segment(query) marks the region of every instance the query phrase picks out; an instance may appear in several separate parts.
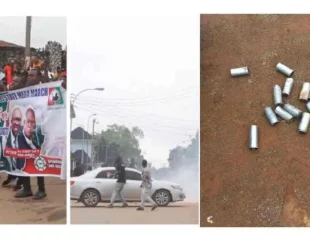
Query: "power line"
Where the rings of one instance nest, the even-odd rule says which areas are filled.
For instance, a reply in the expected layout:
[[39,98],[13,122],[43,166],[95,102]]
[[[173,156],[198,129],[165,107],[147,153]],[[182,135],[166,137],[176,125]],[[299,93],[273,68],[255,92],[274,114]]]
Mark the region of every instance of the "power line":
[[[143,117],[148,116],[152,116],[170,120],[173,120],[187,122],[197,122],[198,120],[189,119],[177,118],[164,116],[151,113],[149,113],[141,111],[138,112],[131,109],[127,109],[131,115],[134,114],[143,115]],[[93,106],[97,106],[101,108],[102,108],[102,102],[99,106],[99,104],[95,104],[83,103],[78,103],[81,105]],[[120,110],[126,110],[126,109],[116,105],[112,107],[114,107]]]
[[[122,108],[118,106],[117,106],[113,109],[118,109],[122,114],[122,112],[128,115],[134,115],[139,117],[140,118],[152,118],[153,121],[155,119],[152,117],[151,116],[157,117],[161,119],[161,120],[163,119],[176,121],[183,122],[187,122],[196,123],[199,121],[197,120],[193,120],[177,118],[168,117],[160,115],[159,115],[154,114],[146,113],[142,111],[136,112],[138,111],[133,111],[132,109],[128,109]],[[127,113],[126,111],[127,109]]]
[[146,113],[140,112],[135,112],[131,110],[126,111],[125,112],[123,108],[115,107],[107,109],[104,109],[105,107],[99,109],[92,105],[88,105],[86,106],[78,104],[79,105],[75,105],[75,107],[82,109],[89,112],[108,111],[112,110],[115,111],[117,110],[119,114],[123,114],[124,117],[129,117],[127,116],[134,117],[140,119],[142,118],[143,119],[154,121],[160,121],[162,122],[164,120],[168,122],[178,122],[183,125],[186,126],[197,126],[192,124],[197,123],[198,123],[198,119],[197,121],[192,120],[190,124],[188,120],[173,118],[172,118],[156,115],[157,119],[153,117],[152,117]]
[[98,101],[86,100],[82,100],[78,98],[76,100],[77,103],[84,104],[100,104],[104,103],[106,107],[107,106],[137,106],[150,105],[165,104],[173,101],[180,100],[188,98],[197,97],[196,95],[186,95],[182,96],[171,98],[153,100],[136,102],[126,103],[114,102],[104,102],[105,100]]
[[[114,116],[120,117],[127,120],[128,119],[132,119],[130,120],[136,121],[138,120],[141,124],[141,119],[142,121],[145,119],[132,116],[111,111],[112,110],[96,110],[96,113],[101,115],[105,117],[113,115]],[[169,128],[180,128],[190,130],[195,130],[198,128],[191,126],[193,127],[188,127],[172,124],[174,125],[166,125],[156,121],[152,123],[155,125],[160,125],[165,126]],[[94,112],[95,110],[91,107],[89,107],[89,109],[84,108],[80,106],[75,106],[79,109],[90,112]],[[152,124],[151,121],[148,121],[148,124]]]
[[105,103],[105,105],[112,105],[131,106],[147,104],[156,104],[165,103],[176,100],[179,100],[191,97],[197,97],[197,95],[193,95],[188,93],[189,94],[187,94],[172,96],[164,98],[151,99],[142,101],[143,100],[139,101],[123,102],[108,101],[104,99],[98,100],[93,100],[89,98],[88,99],[76,98],[77,103],[78,102],[94,104],[98,104]]
[[[183,94],[191,92],[191,90],[198,90],[197,87],[188,87],[190,88],[178,90],[161,96],[152,96],[137,98],[108,98],[90,97],[84,97],[85,99],[90,100],[97,100],[101,101],[103,100],[108,102],[109,101],[131,101],[129,102],[136,101],[143,101],[166,98],[167,97],[171,97],[171,96]],[[76,96],[75,94],[71,93],[71,98]],[[76,98],[81,100],[83,100],[80,98]]]
[[[160,128],[162,129],[156,128],[153,126],[155,125],[151,126],[150,125],[143,123],[134,123],[130,120],[127,117],[126,122],[122,120],[124,119],[123,117],[120,121],[118,120],[117,122],[118,124],[127,126],[129,123],[132,127],[137,126],[139,126],[143,131],[143,128],[148,128],[146,129],[151,130],[157,133],[164,132],[170,134],[185,136],[189,136],[188,135],[189,130],[185,131],[188,133],[181,132],[183,133],[171,131],[172,129],[176,129],[174,128],[168,127]],[[97,116],[105,117],[108,115],[99,113],[97,113]],[[195,131],[193,130],[189,131],[191,132],[197,132],[199,128],[196,128]],[[97,125],[103,127],[103,125],[101,124]]]

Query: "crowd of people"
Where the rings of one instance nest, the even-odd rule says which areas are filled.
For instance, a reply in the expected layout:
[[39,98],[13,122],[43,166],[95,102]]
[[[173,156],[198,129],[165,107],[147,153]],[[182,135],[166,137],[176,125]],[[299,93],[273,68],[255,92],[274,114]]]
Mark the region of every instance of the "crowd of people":
[[[23,64],[19,59],[10,58],[4,66],[0,75],[0,92],[7,92],[27,87],[55,81],[61,81],[62,88],[66,89],[67,85],[67,76],[66,65],[57,67],[56,71],[52,72],[50,65],[50,53],[46,50],[43,54],[43,58],[34,52],[30,57],[26,57]],[[2,187],[9,187],[15,180],[14,190],[18,192],[15,195],[16,198],[23,198],[31,196],[35,199],[41,199],[47,197],[45,188],[44,177],[37,177],[38,190],[33,196],[30,183],[30,177],[15,176],[8,173],[7,179],[2,182]],[[12,131],[12,138],[14,138],[13,128]]]
[[62,81],[62,85],[66,90],[66,83],[67,75],[66,68],[62,67],[57,67],[56,71],[52,73],[52,69],[49,66],[49,52],[45,52],[44,60],[40,60],[37,54],[33,54],[30,59],[30,57],[26,57],[23,64],[16,59],[12,58],[8,59],[7,63],[3,66],[1,78],[0,83],[0,92],[7,91],[15,90],[30,86],[36,85],[41,83],[45,83],[55,81]]

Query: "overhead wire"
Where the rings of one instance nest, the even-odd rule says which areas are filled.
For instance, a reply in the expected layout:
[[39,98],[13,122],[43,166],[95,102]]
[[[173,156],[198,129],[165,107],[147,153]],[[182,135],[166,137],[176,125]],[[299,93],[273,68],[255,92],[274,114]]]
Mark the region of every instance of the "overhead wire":
[[116,106],[114,105],[123,106],[137,106],[150,105],[165,104],[173,101],[180,100],[184,99],[189,98],[197,97],[197,95],[187,94],[188,95],[173,96],[159,99],[155,99],[144,101],[139,101],[124,103],[126,102],[113,102],[111,101],[109,102],[103,99],[99,101],[88,99],[81,99],[77,98],[75,101],[75,102],[92,104],[102,104],[104,101],[105,106]]
[[[127,113],[125,107],[135,107],[162,104],[171,102],[177,100],[193,97],[198,95],[194,95],[192,90],[196,91],[199,90],[195,87],[190,87],[190,88],[179,90],[163,96],[150,96],[142,98],[133,98],[129,99],[121,98],[111,98],[81,97],[75,98],[76,96],[77,95],[71,94],[71,98],[75,99],[75,108],[92,113],[97,113],[97,115],[104,117],[111,116],[121,118],[121,123],[125,118],[124,124],[130,123],[134,126],[143,126],[148,128],[157,132],[167,132],[178,135],[189,135],[182,133],[170,131],[176,128],[193,132],[198,130],[198,128],[184,122],[197,122],[194,120],[188,120],[177,118],[168,117],[164,117],[159,115],[141,112],[136,112],[132,110],[127,109]],[[168,121],[170,120],[175,122],[173,123],[164,123],[164,121]],[[155,126],[160,126],[160,129],[153,127]],[[128,120],[134,121],[136,123],[129,122]],[[155,116],[160,119],[161,120],[156,120]],[[105,108],[110,107],[110,110]],[[147,119],[147,125],[145,122]],[[183,122],[182,124],[177,122]],[[151,121],[149,121],[151,117]]]
[[178,118],[174,118],[158,115],[154,115],[147,113],[139,111],[134,111],[131,109],[122,108],[118,106],[109,106],[107,107],[103,105],[99,106],[87,104],[82,104],[78,103],[74,105],[76,107],[87,108],[87,110],[91,110],[95,112],[106,110],[110,110],[111,109],[115,111],[116,110],[120,113],[122,113],[126,115],[126,116],[130,116],[147,119],[156,120],[156,119],[165,120],[168,122],[180,122],[184,125],[192,126],[192,124],[196,124],[199,120],[191,120]]
[[[147,128],[147,130],[157,131],[155,133],[162,132],[178,135],[187,136],[190,134],[187,132],[193,133],[199,130],[197,129],[199,128],[188,130],[185,132],[181,132],[183,133],[171,131],[172,130],[179,127],[170,128],[172,127],[162,126],[164,128],[160,128],[160,129],[153,126],[150,126],[149,123],[147,124],[144,122],[137,123],[136,120],[134,123],[133,120],[131,118],[127,118],[125,122],[123,117],[122,119],[117,121],[117,124],[123,123],[121,124],[125,125],[130,124],[133,128],[133,126],[137,126],[141,128],[143,131],[143,128]],[[97,116],[106,117],[108,113],[97,113]],[[111,113],[109,114],[113,116],[120,117],[117,115],[115,115]],[[89,110],[81,108],[79,109],[83,109],[85,111],[89,111]],[[181,127],[180,127],[180,129],[185,129]],[[103,126],[101,125],[99,124],[99,126]]]
[[193,126],[187,125],[180,125],[180,123],[170,124],[170,125],[166,123],[162,123],[158,121],[154,120],[150,120],[146,118],[141,117],[133,116],[128,113],[124,113],[116,112],[112,110],[103,109],[99,110],[89,106],[88,108],[78,105],[74,105],[79,109],[81,109],[85,111],[92,112],[96,112],[97,116],[99,114],[105,117],[111,115],[119,117],[123,119],[129,119],[137,122],[138,123],[144,122],[144,124],[146,120],[148,124],[158,125],[170,128],[178,128],[190,130],[195,130],[198,128]]
[[[159,99],[181,94],[187,93],[193,91],[191,90],[196,90],[197,92],[198,88],[196,87],[189,87],[189,88],[177,90],[166,94],[161,96],[151,96],[135,98],[108,98],[90,97],[80,96],[76,99],[82,99],[84,98],[90,100],[97,100],[101,101],[103,100],[108,102],[109,101],[131,101],[129,102],[135,101],[139,101],[150,100]],[[71,98],[74,97],[72,98],[76,97],[76,94],[71,93]]]

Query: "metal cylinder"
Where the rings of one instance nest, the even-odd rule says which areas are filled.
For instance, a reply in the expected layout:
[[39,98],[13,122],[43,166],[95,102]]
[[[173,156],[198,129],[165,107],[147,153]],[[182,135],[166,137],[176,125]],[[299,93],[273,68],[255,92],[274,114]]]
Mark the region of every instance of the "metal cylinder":
[[252,150],[257,150],[258,148],[258,127],[256,125],[252,125],[250,129],[249,142],[249,148]]
[[291,121],[293,118],[293,116],[282,108],[283,107],[278,106],[277,108],[276,106],[275,113],[283,119],[287,121]]
[[278,63],[276,67],[278,71],[284,74],[289,77],[293,74],[294,70],[293,70],[281,63]]
[[271,107],[266,107],[265,109],[265,113],[267,117],[270,124],[273,125],[277,124],[279,121],[277,117]]
[[231,74],[231,76],[235,77],[237,76],[241,76],[249,74],[248,67],[240,67],[242,68],[238,68],[232,69],[230,70]]
[[285,96],[289,96],[292,90],[294,82],[294,79],[292,78],[287,78],[285,84],[283,88],[283,90],[282,94]]
[[301,110],[290,104],[286,103],[287,104],[283,104],[285,105],[283,106],[286,111],[292,115],[297,118],[301,116],[303,112]]
[[310,100],[306,105],[307,110],[310,112]]
[[302,100],[307,101],[309,98],[310,88],[310,84],[309,82],[305,82],[303,85],[302,89],[300,93],[299,100]]
[[310,113],[305,112],[302,114],[302,118],[299,125],[299,132],[302,133],[307,133],[309,127],[310,119]]
[[282,105],[282,98],[281,87],[278,85],[274,85],[273,91],[274,99],[274,103],[277,107],[277,105]]

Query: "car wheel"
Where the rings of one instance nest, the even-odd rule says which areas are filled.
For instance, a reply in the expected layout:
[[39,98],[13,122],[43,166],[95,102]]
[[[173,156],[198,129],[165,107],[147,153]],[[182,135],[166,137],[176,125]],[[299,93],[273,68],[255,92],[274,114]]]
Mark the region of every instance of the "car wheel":
[[159,207],[160,206],[167,206],[171,200],[171,196],[169,192],[170,191],[165,190],[161,189],[163,190],[158,190],[154,193],[153,198],[153,199]]
[[94,189],[86,189],[82,194],[80,200],[86,207],[93,207],[97,206],[97,205],[100,201],[100,195],[98,191]]

